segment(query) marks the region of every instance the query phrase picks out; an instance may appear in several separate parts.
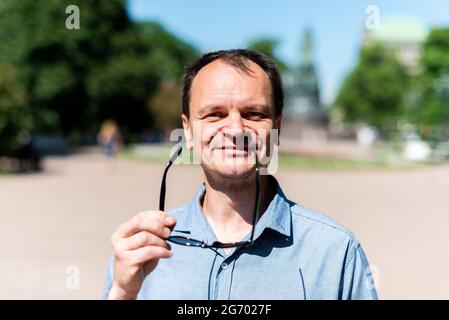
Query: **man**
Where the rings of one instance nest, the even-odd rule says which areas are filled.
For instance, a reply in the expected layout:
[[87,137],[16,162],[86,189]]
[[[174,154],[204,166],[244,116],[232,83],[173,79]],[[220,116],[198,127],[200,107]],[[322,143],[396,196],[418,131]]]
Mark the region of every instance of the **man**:
[[[196,151],[200,158],[205,180],[189,204],[176,208],[169,213],[155,210],[142,212],[120,226],[111,238],[114,254],[105,283],[104,298],[119,299],[377,299],[367,259],[359,243],[351,233],[328,218],[287,199],[276,179],[270,175],[256,175],[256,165],[262,168],[267,165],[258,161],[271,154],[272,132],[280,129],[283,103],[283,93],[279,73],[273,61],[264,55],[248,50],[228,50],[206,54],[186,70],[183,79],[183,102],[182,119],[187,148]],[[182,245],[176,238],[185,239],[186,235],[201,242],[205,246]],[[253,239],[251,245],[220,245],[224,243],[245,243]],[[259,216],[252,236],[255,208]],[[238,143],[242,136],[247,136],[246,143]],[[215,242],[218,246],[210,247]]]

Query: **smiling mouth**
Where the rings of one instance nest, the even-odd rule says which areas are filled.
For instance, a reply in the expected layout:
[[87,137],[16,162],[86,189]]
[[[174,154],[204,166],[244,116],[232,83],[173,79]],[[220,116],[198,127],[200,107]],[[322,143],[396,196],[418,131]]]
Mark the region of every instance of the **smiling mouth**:
[[247,149],[248,149],[246,145],[244,148],[244,149],[239,148],[239,149],[235,146],[224,146],[219,148],[220,149],[229,149],[236,150],[240,150],[244,151],[243,150],[247,151]]
[[235,146],[222,146],[224,147],[216,148],[216,149],[224,151],[233,152],[243,152],[247,153],[248,151],[248,147],[246,146],[242,149]]
[[238,148],[234,146],[225,146],[221,147],[215,148],[215,151],[222,155],[220,156],[226,158],[230,157],[235,158],[246,158],[250,155],[247,148]]

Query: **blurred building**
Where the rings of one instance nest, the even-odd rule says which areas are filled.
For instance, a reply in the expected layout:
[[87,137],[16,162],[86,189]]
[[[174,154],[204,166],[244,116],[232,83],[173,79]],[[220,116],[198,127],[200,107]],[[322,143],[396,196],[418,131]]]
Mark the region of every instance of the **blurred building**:
[[421,47],[428,34],[428,28],[416,18],[403,16],[395,16],[385,17],[381,16],[379,25],[370,29],[364,27],[363,41],[363,45],[368,45],[372,43],[377,42],[382,44],[389,48],[391,48],[396,52],[398,60],[403,64],[409,74],[413,75],[419,73],[419,62],[421,54]]
[[327,112],[323,107],[320,100],[320,90],[316,68],[313,59],[313,37],[310,30],[305,30],[303,34],[301,56],[299,66],[296,68],[291,76],[284,81],[286,89],[286,102],[281,132],[283,136],[291,138],[306,138],[311,136],[324,138],[326,137],[329,120]]

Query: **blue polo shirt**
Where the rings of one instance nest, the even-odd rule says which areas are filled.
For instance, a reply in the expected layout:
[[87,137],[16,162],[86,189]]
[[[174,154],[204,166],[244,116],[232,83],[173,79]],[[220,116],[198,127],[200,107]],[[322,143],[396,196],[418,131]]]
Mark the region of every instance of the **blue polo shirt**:
[[[254,246],[235,249],[227,254],[221,249],[208,249],[183,246],[171,243],[173,255],[170,259],[160,259],[157,268],[146,277],[137,298],[142,299],[218,299],[222,300],[231,299],[377,299],[369,264],[360,244],[351,232],[336,223],[326,216],[306,208],[287,199],[276,179],[270,175],[270,182],[276,185],[276,194],[256,225]],[[210,244],[217,240],[203,213],[200,200],[206,190],[203,182],[190,203],[174,209],[170,212],[178,221],[171,235],[189,235],[192,239],[203,240]],[[113,264],[111,260],[104,287],[103,298],[107,297],[113,278]],[[243,240],[249,240],[249,234]]]

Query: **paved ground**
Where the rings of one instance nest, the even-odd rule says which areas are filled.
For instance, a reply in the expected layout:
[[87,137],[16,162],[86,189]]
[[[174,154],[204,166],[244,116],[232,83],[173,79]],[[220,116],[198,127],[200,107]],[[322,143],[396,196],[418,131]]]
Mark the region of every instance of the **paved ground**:
[[[0,240],[1,246],[0,283],[0,298],[79,299],[95,299],[100,296],[108,258],[111,253],[109,237],[118,225],[139,211],[157,207],[163,165],[121,160],[114,175],[109,175],[100,155],[87,154],[60,158],[50,158],[45,161],[46,173],[15,176],[0,176]],[[327,214],[353,231],[360,240],[379,277],[379,295],[383,299],[408,298],[449,298],[449,165],[408,171],[335,172],[323,171],[295,171],[281,170],[277,175],[287,195],[297,202]],[[176,166],[168,177],[168,208],[188,201],[201,180],[200,168],[196,166]],[[80,289],[68,290],[74,283],[77,267],[80,273]]]

